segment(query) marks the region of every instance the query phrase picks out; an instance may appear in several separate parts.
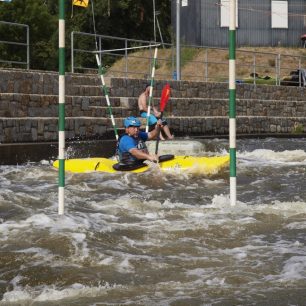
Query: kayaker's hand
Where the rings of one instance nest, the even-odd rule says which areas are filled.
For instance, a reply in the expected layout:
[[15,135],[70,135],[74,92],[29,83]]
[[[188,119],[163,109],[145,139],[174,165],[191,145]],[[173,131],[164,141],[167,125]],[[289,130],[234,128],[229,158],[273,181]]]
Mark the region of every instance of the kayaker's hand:
[[159,119],[156,124],[156,128],[159,127],[159,128],[163,127],[162,121],[163,120]]
[[149,160],[153,162],[157,163],[158,161],[159,160],[157,155],[155,154],[150,154],[150,159]]

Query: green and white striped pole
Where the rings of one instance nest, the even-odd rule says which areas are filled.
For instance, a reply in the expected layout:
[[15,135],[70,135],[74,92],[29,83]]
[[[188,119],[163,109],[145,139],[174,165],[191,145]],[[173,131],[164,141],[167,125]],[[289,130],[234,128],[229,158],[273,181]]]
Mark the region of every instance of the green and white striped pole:
[[150,86],[149,99],[148,104],[147,117],[146,128],[146,132],[150,131],[149,130],[149,118],[151,110],[151,104],[153,97],[153,89],[154,81],[155,71],[157,56],[158,48],[156,47],[155,49],[153,62],[151,74],[151,81]]
[[112,111],[112,108],[110,102],[107,88],[105,82],[104,77],[104,73],[103,68],[101,64],[100,59],[98,54],[96,54],[96,59],[102,84],[102,88],[104,92],[105,97],[107,102],[109,114],[111,119],[112,125],[114,129],[116,140],[118,141],[119,138],[117,129]]
[[59,174],[58,197],[59,201],[58,210],[58,214],[60,215],[64,214],[64,198],[65,176],[65,0],[59,0],[59,116],[58,120],[59,134],[58,138],[59,140],[59,157],[58,155],[59,163]]
[[236,75],[235,71],[236,65],[235,57],[236,59],[236,0],[230,0],[230,15],[229,38],[229,140],[230,162],[230,203],[232,207],[236,205],[236,148],[236,81],[235,79]]

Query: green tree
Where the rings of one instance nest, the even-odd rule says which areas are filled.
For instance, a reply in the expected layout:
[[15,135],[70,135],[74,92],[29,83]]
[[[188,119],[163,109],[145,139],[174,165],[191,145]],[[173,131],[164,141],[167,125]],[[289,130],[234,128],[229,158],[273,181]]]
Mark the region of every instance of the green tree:
[[[48,8],[44,1],[30,0],[25,1],[21,0],[14,0],[10,3],[1,3],[0,14],[0,20],[17,23],[27,24],[30,28],[30,50],[31,68],[36,69],[54,69],[55,65],[55,50],[57,42],[56,35],[57,24],[56,17],[48,12]],[[19,34],[16,33],[17,29],[12,30],[12,26],[9,31],[5,30],[2,30],[1,36],[3,40],[18,41],[21,35],[19,29]],[[11,47],[10,53],[13,59],[17,56],[20,56],[16,49],[20,49],[21,48]],[[25,38],[21,40],[25,43]]]
[[[66,1],[66,48],[67,66],[69,66],[70,60],[70,32],[75,31],[90,33],[94,33],[94,19],[97,34],[107,35],[145,40],[154,40],[153,25],[153,1],[147,0],[93,0],[95,20],[92,15],[91,2],[88,8],[74,6],[72,10],[71,1]],[[54,0],[12,0],[11,3],[0,2],[0,20],[4,21],[27,24],[30,28],[30,50],[31,68],[36,69],[57,70],[58,62],[58,1]],[[160,11],[159,20],[164,40],[169,42],[171,35],[169,31],[170,20],[170,12],[171,0],[155,0],[156,10]],[[25,50],[19,47],[9,46],[0,44],[0,59],[9,57],[9,60],[24,60]],[[10,27],[9,31],[6,26],[0,26],[0,32],[1,40],[14,41],[25,41],[25,33],[17,29]],[[78,43],[80,48],[94,50],[95,46],[94,39],[82,37]],[[118,42],[109,40],[103,42],[103,49],[119,47]],[[94,57],[89,55],[80,59],[81,63],[91,63],[95,66]],[[159,41],[158,30],[157,37]]]
[[[95,24],[97,33],[105,35],[129,38],[132,39],[154,41],[153,0],[95,0],[94,4]],[[94,33],[93,19],[91,7],[85,8],[74,7],[73,17],[67,26],[70,31],[81,31],[89,33]],[[160,11],[159,20],[164,41],[170,42],[171,34],[169,31],[171,19],[170,9],[171,1],[155,0],[155,6],[156,10]],[[80,66],[92,67],[96,67],[94,56],[85,56],[78,55],[75,59]],[[80,38],[77,43],[77,48],[95,50],[94,38]],[[103,39],[102,45],[102,49],[124,48],[124,43],[119,41]],[[107,55],[103,57],[103,65],[109,65],[118,58]],[[156,32],[157,40],[160,40],[158,29],[156,27]],[[124,50],[120,53],[124,54]]]

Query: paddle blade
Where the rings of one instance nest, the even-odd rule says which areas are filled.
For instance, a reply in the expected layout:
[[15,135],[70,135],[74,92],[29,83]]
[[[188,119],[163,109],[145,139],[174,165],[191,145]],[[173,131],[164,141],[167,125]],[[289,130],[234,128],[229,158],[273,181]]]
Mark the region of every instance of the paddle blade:
[[170,96],[170,85],[167,83],[163,88],[161,97],[160,102],[160,111],[163,112],[168,101]]

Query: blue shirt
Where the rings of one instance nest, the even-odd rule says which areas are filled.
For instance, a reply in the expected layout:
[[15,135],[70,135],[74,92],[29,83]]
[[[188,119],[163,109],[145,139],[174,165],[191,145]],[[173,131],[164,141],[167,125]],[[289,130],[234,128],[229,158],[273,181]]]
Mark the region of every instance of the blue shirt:
[[126,134],[121,137],[119,141],[118,151],[120,159],[120,161],[125,163],[128,162],[135,162],[138,160],[128,151],[135,148],[141,150],[145,150],[147,149],[144,143],[144,142],[148,140],[148,133],[140,131],[137,138],[130,136]]

